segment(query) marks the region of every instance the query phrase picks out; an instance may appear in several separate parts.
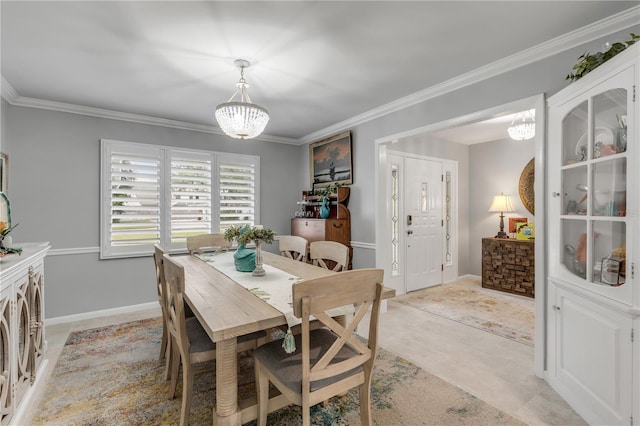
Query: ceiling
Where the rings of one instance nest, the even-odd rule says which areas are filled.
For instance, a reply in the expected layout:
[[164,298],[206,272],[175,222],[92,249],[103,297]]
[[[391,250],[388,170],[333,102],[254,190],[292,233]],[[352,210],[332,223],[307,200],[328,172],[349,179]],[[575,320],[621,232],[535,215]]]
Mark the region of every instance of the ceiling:
[[240,74],[232,62],[241,57],[253,63],[245,72],[252,101],[268,109],[271,116],[264,138],[293,143],[304,141],[340,123],[384,106],[622,11],[638,5],[638,1],[492,1],[372,1],[282,1],[159,1],[65,1],[1,1],[1,70],[4,97],[7,91],[23,102],[36,100],[95,108],[194,124],[207,128],[215,125],[214,112],[216,105],[230,99]]

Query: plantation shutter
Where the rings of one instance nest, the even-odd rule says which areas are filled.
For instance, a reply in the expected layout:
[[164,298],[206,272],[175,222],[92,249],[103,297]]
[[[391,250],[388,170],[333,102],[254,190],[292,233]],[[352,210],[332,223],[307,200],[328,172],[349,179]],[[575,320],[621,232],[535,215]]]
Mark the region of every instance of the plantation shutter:
[[101,143],[100,259],[143,256],[152,255],[154,243],[171,252],[182,251],[186,248],[186,237],[199,234],[221,232],[233,225],[254,225],[259,218],[259,157],[239,154],[219,153],[208,151],[116,141],[103,139]]
[[212,184],[213,156],[206,154],[187,152],[171,151],[170,197],[171,201],[171,213],[170,217],[171,239],[171,244],[185,242],[187,236],[212,232]]
[[226,158],[222,157],[219,161],[219,173],[220,231],[222,232],[233,225],[254,225],[256,218],[257,195],[256,190],[257,163],[250,161],[245,161],[235,158]]
[[[105,152],[109,166],[108,190],[106,195],[108,207],[106,240],[103,232],[102,247],[107,249],[107,254],[130,253],[131,251],[146,251],[155,244],[160,242],[161,234],[161,152],[157,149],[118,149],[121,147],[114,144]],[[141,246],[141,250],[135,248]]]

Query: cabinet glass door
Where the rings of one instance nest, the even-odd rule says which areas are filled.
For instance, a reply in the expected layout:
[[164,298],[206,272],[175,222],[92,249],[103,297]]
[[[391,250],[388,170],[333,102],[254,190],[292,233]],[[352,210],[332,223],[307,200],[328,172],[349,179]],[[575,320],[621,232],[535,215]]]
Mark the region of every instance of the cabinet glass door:
[[627,291],[616,295],[613,289],[625,286],[627,270],[627,236],[630,231],[627,221],[627,168],[628,156],[627,135],[628,90],[615,87],[594,89],[593,94],[565,114],[562,120],[561,184],[560,233],[563,251],[560,262],[569,273],[582,279],[587,288],[605,292],[614,298],[624,302],[628,298]]

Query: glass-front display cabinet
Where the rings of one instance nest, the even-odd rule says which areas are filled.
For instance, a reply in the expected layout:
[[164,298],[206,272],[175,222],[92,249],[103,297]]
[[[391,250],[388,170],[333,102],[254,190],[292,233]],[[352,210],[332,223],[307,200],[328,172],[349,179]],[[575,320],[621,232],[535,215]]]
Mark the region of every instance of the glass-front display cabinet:
[[631,190],[632,182],[628,167],[634,149],[628,141],[627,134],[630,106],[632,102],[633,88],[628,86],[633,76],[633,69],[629,69],[587,91],[581,96],[561,107],[551,118],[559,132],[559,174],[550,179],[549,186],[552,192],[551,204],[559,210],[555,219],[559,238],[555,260],[558,276],[582,287],[627,304],[631,304],[632,292],[625,288],[630,265],[626,261],[629,248],[627,242],[632,231],[627,212],[627,206],[635,194]]
[[640,340],[637,336],[640,329],[640,287],[636,269],[640,247],[639,207],[640,187],[638,122],[640,117],[637,98],[640,79],[640,44],[636,43],[556,94],[549,98],[546,185],[547,228],[545,232],[548,266],[545,323],[546,380],[588,424],[624,425],[635,424],[640,417]]

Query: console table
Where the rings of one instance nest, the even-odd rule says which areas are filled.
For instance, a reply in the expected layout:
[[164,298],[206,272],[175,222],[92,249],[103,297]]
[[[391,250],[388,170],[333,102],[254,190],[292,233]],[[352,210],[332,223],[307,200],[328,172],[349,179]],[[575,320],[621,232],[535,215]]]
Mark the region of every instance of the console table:
[[28,243],[14,245],[23,249],[22,255],[15,254],[3,256],[0,260],[0,344],[4,350],[0,352],[0,421],[1,425],[12,424],[22,424],[20,417],[24,415],[35,392],[35,385],[46,365],[45,357],[46,347],[44,321],[44,259],[50,247],[48,243]]
[[530,297],[535,297],[535,244],[533,240],[524,240],[493,238],[482,238],[482,287],[508,292]]

